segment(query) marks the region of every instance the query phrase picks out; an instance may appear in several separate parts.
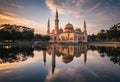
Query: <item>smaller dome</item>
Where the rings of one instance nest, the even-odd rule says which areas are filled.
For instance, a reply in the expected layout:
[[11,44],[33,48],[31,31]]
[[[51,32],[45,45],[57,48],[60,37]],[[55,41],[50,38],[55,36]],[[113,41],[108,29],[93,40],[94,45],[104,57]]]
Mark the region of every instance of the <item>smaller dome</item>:
[[55,32],[54,28],[51,33],[54,34]]
[[61,28],[58,30],[63,31],[63,29]]
[[59,30],[59,33],[62,33],[63,31],[63,29],[61,27]]
[[77,32],[81,32],[81,29],[80,28],[76,28],[75,32],[76,31]]
[[65,30],[68,29],[73,29],[73,25],[69,23],[65,25]]

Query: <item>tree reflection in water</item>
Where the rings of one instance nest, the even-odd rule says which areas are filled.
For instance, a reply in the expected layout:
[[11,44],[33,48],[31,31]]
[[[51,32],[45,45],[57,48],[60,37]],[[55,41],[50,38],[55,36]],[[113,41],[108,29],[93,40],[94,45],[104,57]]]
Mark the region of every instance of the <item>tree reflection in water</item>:
[[38,50],[36,51],[46,50],[46,47],[41,46],[37,46],[34,48],[33,46],[0,46],[0,61],[1,65],[3,63],[12,63],[22,61],[26,61],[30,56],[31,58],[34,57],[34,52],[33,54],[34,49]]
[[33,57],[34,56],[33,52],[34,50],[35,49],[30,46],[1,46],[0,49],[0,63],[8,63],[6,62],[10,63],[22,61],[24,61],[28,59],[28,57]]
[[89,49],[95,51],[93,50],[97,50],[100,54],[101,57],[105,57],[106,56],[110,58],[110,62],[111,61],[115,64],[119,64],[120,67],[120,47],[110,47],[96,46],[90,46]]

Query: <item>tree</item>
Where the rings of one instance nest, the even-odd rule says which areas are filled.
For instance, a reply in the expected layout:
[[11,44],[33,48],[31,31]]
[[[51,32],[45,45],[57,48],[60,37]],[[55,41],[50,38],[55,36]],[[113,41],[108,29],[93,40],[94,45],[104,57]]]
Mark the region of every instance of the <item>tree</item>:
[[97,39],[97,35],[93,34],[92,35],[88,35],[88,41],[96,41]]
[[34,36],[34,40],[37,41],[41,41],[42,39],[42,35],[40,34],[35,34]]
[[36,34],[34,36],[34,29],[23,26],[13,25],[8,24],[4,24],[0,26],[1,30],[0,28],[0,41],[21,41],[25,40],[30,41],[34,39],[34,41],[49,41],[50,40],[50,36],[46,35]]
[[106,40],[106,31],[105,30],[101,30],[97,35],[97,38],[100,40],[104,40],[102,41]]
[[1,30],[0,28],[0,40],[2,41],[11,40],[9,41],[22,40],[26,40],[31,41],[34,37],[34,29],[23,26],[13,25],[8,24],[4,24],[0,26]]
[[120,41],[120,23],[116,24],[114,24],[110,29],[106,30],[102,30],[97,34],[97,38],[101,41],[106,41],[104,40],[111,41]]
[[108,30],[107,31],[107,37],[109,40],[116,41],[120,41],[120,23],[117,24],[113,26]]
[[50,40],[50,36],[46,35],[42,37],[42,41],[49,41]]

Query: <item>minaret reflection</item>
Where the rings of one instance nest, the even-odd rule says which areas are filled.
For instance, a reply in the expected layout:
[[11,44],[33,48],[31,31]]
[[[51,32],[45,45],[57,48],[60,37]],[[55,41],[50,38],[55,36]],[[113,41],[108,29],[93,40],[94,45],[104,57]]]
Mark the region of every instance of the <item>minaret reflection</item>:
[[87,58],[87,53],[88,52],[84,53],[84,64],[86,64]]
[[56,56],[59,57],[63,56],[62,57],[62,62],[66,64],[67,64],[73,61],[75,57],[77,58],[81,56],[81,55],[85,55],[83,56],[84,58],[84,64],[86,64],[87,60],[87,46],[85,45],[62,45],[58,44],[56,45],[51,45],[47,46],[47,51],[45,52],[44,50],[44,61],[46,64],[46,52],[49,56],[50,54],[52,58],[51,64],[52,62],[51,66],[52,64],[52,73],[53,75],[55,70],[56,64]]
[[54,74],[55,67],[56,65],[55,66],[56,63],[55,58],[56,60],[55,56],[56,52],[56,48],[54,47],[53,46],[54,53],[52,55],[52,74]]
[[46,51],[43,51],[43,58],[44,66],[46,66]]

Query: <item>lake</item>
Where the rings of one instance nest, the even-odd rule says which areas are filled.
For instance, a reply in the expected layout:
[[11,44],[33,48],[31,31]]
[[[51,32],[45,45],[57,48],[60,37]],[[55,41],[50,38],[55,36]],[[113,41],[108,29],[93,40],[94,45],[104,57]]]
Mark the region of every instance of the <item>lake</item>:
[[99,46],[101,47],[95,46],[86,45],[72,44],[55,44],[51,45],[49,44],[47,45],[43,45],[21,46],[17,45],[11,46],[0,46],[0,82],[120,82],[120,47],[107,47]]

